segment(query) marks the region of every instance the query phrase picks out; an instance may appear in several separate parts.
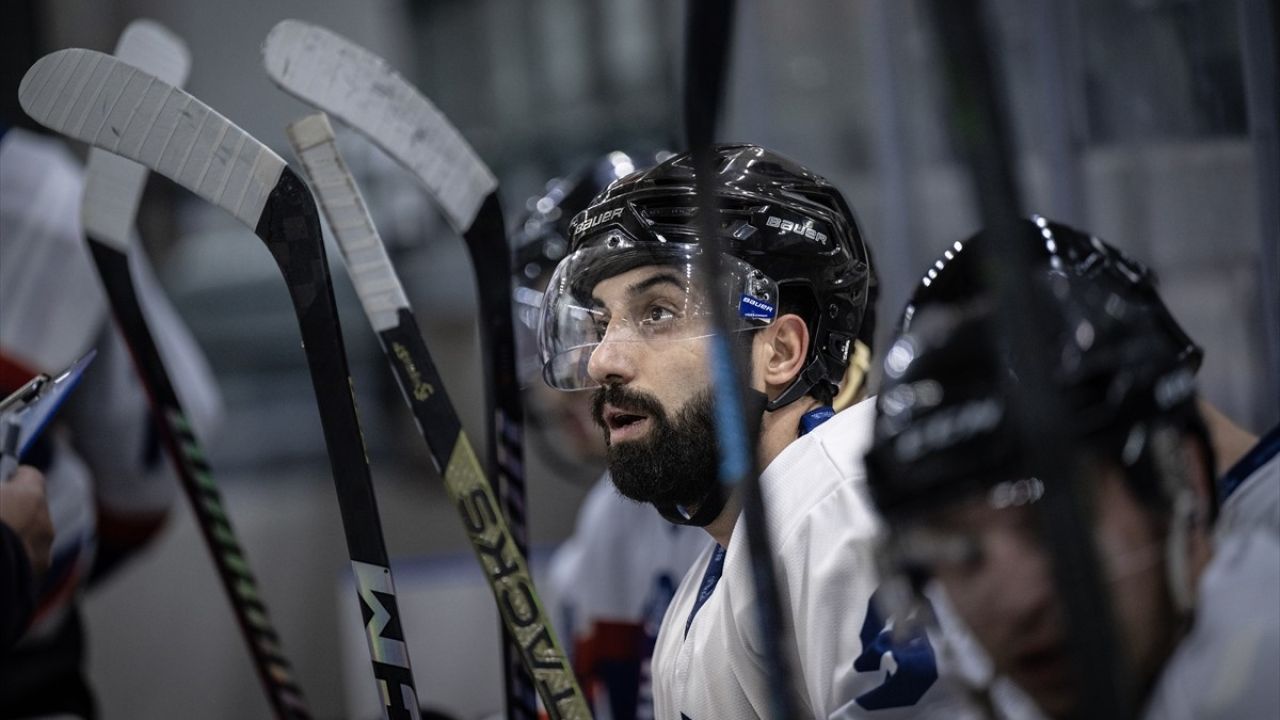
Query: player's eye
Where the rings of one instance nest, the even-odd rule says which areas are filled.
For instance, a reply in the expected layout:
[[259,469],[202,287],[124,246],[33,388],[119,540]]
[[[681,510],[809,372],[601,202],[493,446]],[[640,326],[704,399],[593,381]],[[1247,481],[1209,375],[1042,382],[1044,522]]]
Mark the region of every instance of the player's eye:
[[609,323],[609,318],[607,314],[598,310],[592,310],[590,313],[590,322],[597,341],[601,341],[604,337],[608,329]]
[[645,312],[642,318],[642,322],[646,324],[651,325],[668,322],[676,317],[674,312],[669,309],[659,305],[651,305]]

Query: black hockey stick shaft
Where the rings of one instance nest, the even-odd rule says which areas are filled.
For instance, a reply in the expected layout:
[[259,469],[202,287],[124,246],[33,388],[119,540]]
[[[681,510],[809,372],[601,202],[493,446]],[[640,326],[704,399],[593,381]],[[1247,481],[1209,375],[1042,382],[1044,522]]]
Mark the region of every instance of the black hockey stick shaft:
[[254,231],[266,243],[284,277],[297,316],[336,487],[345,536],[361,599],[374,616],[366,625],[375,676],[379,680],[385,711],[390,718],[419,718],[418,701],[394,590],[362,433],[315,203],[301,179],[285,166]]
[[998,301],[997,316],[1019,385],[1010,402],[1027,445],[1036,449],[1033,467],[1050,492],[1036,505],[1067,619],[1067,643],[1084,692],[1081,712],[1092,718],[1127,718],[1131,707],[1121,649],[1116,645],[1109,596],[1102,579],[1093,540],[1090,506],[1076,479],[1076,459],[1063,422],[1067,412],[1048,371],[1055,363],[1048,351],[1053,342],[1042,331],[1051,324],[1037,321],[1053,312],[1036,288],[1027,288],[1028,270],[1035,266],[1031,247],[1018,240],[1016,221],[1023,211],[1013,161],[1012,130],[999,89],[998,70],[988,49],[995,47],[987,31],[982,0],[931,0],[929,6],[943,52],[950,97],[949,127],[956,147],[967,163],[980,206],[980,215],[993,240],[991,249],[976,247],[986,276],[992,279]]
[[521,672],[532,671],[531,685],[540,696],[550,718],[590,718],[590,712],[563,651],[558,646],[534,586],[524,555],[517,546],[514,531],[502,518],[494,492],[464,432],[411,312],[402,308],[397,326],[377,334],[408,404],[463,519],[464,526],[494,592],[507,637],[511,638],[517,651],[515,659]]
[[[524,412],[518,376],[514,335],[510,248],[506,236],[502,211],[495,191],[485,197],[472,226],[463,233],[472,261],[479,299],[481,348],[484,367],[486,403],[489,413],[487,456],[488,477],[493,478],[517,549],[527,559],[528,553],[523,437],[524,433]],[[533,685],[518,656],[519,647],[504,628],[503,657],[508,719],[530,720],[536,717]]]
[[141,308],[130,272],[128,255],[89,236],[88,243],[105,289],[113,315],[123,335],[150,401],[161,438],[191,505],[196,521],[250,651],[256,670],[276,717],[301,720],[310,717],[304,698],[293,677],[293,671],[280,646],[279,636],[273,627],[244,553],[234,533],[220,493],[201,447],[183,410]]
[[[759,393],[745,391],[743,360],[729,339],[728,297],[720,297],[712,303],[715,332],[712,338],[712,376],[716,400],[716,428],[720,454],[720,482],[725,489],[740,488],[748,551],[755,587],[765,673],[771,680],[769,688],[770,717],[784,719],[796,717],[787,638],[790,626],[783,616],[759,476],[757,444],[766,399]],[[724,92],[735,3],[731,0],[690,0],[686,32],[685,117],[687,138],[694,164],[702,255],[701,270],[711,293],[727,293],[718,280],[722,276],[720,243],[715,190],[716,167],[712,147]]]

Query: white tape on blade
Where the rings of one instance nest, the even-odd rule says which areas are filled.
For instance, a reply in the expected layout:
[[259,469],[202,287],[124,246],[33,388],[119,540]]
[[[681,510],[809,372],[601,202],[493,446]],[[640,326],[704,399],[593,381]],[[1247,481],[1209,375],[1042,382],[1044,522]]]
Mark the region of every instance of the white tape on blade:
[[287,130],[290,141],[308,176],[313,190],[337,240],[357,293],[375,331],[380,332],[398,325],[398,310],[409,307],[408,301],[356,184],[335,144],[333,131],[325,113],[318,113],[294,122]]
[[462,233],[469,229],[484,198],[496,188],[497,180],[467,142],[434,105],[379,57],[328,30],[296,20],[284,20],[274,27],[264,43],[264,63],[269,75],[283,89],[338,118],[364,134],[413,172],[433,195],[455,229]]
[[52,130],[139,162],[228,211],[253,230],[285,165],[279,156],[191,95],[110,56],[86,49],[67,49],[44,56],[30,68],[20,84],[19,97],[23,109],[34,119]]
[[[128,252],[134,219],[149,171],[140,164],[94,147],[89,152],[82,210],[82,219],[86,232],[99,241],[105,242],[122,251]],[[153,75],[169,85],[180,87],[186,82],[191,58],[182,41],[159,24],[148,20],[136,20],[126,28],[117,45],[115,55],[119,60]]]

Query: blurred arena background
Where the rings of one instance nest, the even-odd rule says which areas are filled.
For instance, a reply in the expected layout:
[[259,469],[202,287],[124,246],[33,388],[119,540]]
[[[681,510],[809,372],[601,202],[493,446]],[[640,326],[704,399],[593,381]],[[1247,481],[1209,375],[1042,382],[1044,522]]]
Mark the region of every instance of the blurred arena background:
[[[1207,352],[1200,380],[1203,396],[1256,432],[1280,417],[1280,312],[1275,295],[1278,238],[1261,230],[1277,214],[1276,116],[1250,121],[1248,3],[1193,0],[997,0],[993,5],[1029,209],[1095,232],[1153,266],[1172,310]],[[274,88],[261,68],[260,43],[275,22],[292,16],[324,25],[381,54],[430,96],[498,174],[511,222],[547,181],[612,148],[675,147],[679,141],[684,4],[673,0],[368,0],[361,2],[282,0],[51,0],[13,4],[2,32],[5,44],[33,42],[38,53],[73,46],[110,51],[124,25],[137,17],[153,17],[187,40],[193,57],[188,89],[292,161],[283,126],[311,110]],[[228,216],[155,176],[144,201],[139,228],[164,285],[211,361],[225,397],[227,421],[209,448],[214,469],[304,689],[320,717],[374,717],[364,698],[373,691],[346,577],[347,560],[315,406],[288,297],[261,245]],[[859,216],[882,272],[881,334],[887,333],[907,292],[942,247],[978,228],[967,178],[946,141],[939,63],[922,7],[895,0],[740,0],[726,119],[718,137],[763,144],[791,156],[842,186]],[[469,717],[500,707],[496,619],[458,524],[342,270],[334,277],[387,539],[397,569],[408,627],[423,700]],[[182,500],[159,543],[87,599],[92,676],[105,718],[264,718],[270,716],[231,615]],[[360,180],[468,430],[476,440],[484,436],[472,279],[464,247],[409,176],[367,143],[340,130],[342,145]],[[571,479],[552,473],[530,444],[530,533],[537,558],[570,533],[578,503],[598,468]]]

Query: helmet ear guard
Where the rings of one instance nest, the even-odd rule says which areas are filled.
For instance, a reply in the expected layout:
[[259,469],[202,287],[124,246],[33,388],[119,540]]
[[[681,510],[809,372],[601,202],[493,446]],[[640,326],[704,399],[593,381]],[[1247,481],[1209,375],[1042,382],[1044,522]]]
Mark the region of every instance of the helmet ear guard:
[[[806,350],[807,363],[804,368],[781,394],[766,405],[766,411],[775,411],[801,398],[823,384],[828,386],[815,396],[835,406],[835,400],[850,383],[849,369],[860,345],[863,350],[862,369],[853,376],[854,392],[861,389],[870,361],[870,346],[862,340],[865,320],[861,315],[874,312],[873,302],[865,306],[859,304],[859,297],[829,297],[823,305],[816,304],[816,295],[811,288],[804,288],[811,306],[804,320],[810,335],[810,346]],[[789,312],[788,306],[795,302],[787,300],[804,287],[794,284],[782,288],[781,315]]]

